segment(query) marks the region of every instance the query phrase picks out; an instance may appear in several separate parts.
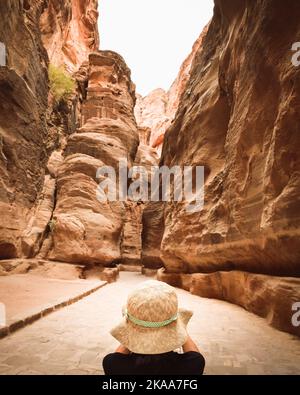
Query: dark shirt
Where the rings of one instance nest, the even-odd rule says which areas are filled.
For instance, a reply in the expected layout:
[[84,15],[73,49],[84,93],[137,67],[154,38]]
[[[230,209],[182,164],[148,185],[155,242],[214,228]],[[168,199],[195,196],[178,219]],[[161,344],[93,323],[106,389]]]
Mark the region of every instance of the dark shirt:
[[128,355],[116,352],[106,355],[103,360],[103,367],[106,375],[202,375],[205,367],[205,360],[201,353],[192,351],[181,354],[174,352],[170,352],[162,354],[152,355],[143,355],[132,353]]

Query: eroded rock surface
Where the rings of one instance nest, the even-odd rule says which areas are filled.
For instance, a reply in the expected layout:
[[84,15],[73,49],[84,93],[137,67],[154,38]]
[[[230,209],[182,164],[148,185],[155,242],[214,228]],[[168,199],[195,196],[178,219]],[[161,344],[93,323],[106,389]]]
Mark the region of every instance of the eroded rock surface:
[[[0,25],[0,42],[8,55],[0,60],[0,259],[0,276],[33,271],[55,277],[80,275],[95,264],[113,266],[118,262],[137,271],[136,265],[142,263],[149,273],[164,265],[165,271],[159,271],[158,278],[203,297],[222,299],[239,305],[265,318],[275,327],[299,335],[299,328],[291,326],[292,304],[299,299],[300,253],[299,232],[300,226],[299,128],[300,104],[299,99],[300,69],[291,64],[291,45],[300,38],[300,8],[296,0],[284,2],[263,0],[259,3],[248,0],[244,2],[217,0],[213,20],[200,36],[169,91],[155,90],[145,98],[139,97],[135,109],[138,127],[134,116],[135,87],[130,78],[130,72],[121,56],[111,51],[96,52],[99,42],[97,26],[97,0],[33,1],[8,0],[0,3],[0,15],[5,22]],[[107,165],[117,169],[120,159],[127,159],[128,166],[141,165],[148,169],[157,164],[163,143],[161,165],[205,165],[205,208],[197,213],[187,213],[184,204],[166,204],[151,202],[99,202],[96,195],[98,181],[96,174],[98,168]],[[47,68],[49,61],[56,66],[64,66],[76,81],[76,91],[66,100],[56,103],[49,93]],[[117,280],[118,268],[92,268],[108,281]],[[13,260],[18,257],[35,257],[83,265],[69,265],[41,260]]]
[[163,210],[164,204],[161,202],[148,202],[145,207],[143,213],[142,221],[143,226],[142,235],[142,264],[147,268],[151,269],[155,269],[159,268],[163,266],[163,262],[160,256],[161,252],[161,241],[163,236],[164,230],[164,219]]
[[290,1],[289,6],[265,0],[260,4],[251,1],[239,2],[224,2],[217,0],[213,19],[200,51],[196,54],[185,93],[181,98],[179,109],[172,125],[165,136],[162,158],[164,165],[205,165],[205,205],[202,211],[193,214],[187,213],[183,205],[167,205],[165,213],[165,230],[162,242],[162,258],[168,271],[179,272],[210,272],[235,269],[267,274],[300,275],[300,250],[299,237],[300,221],[299,178],[300,158],[298,153],[300,145],[299,124],[299,82],[300,70],[291,63],[291,45],[300,34],[300,9],[297,2]]
[[[299,300],[300,253],[299,234],[300,225],[299,174],[300,162],[298,152],[300,145],[298,120],[299,116],[299,68],[292,66],[290,47],[300,33],[300,7],[292,0],[288,7],[266,0],[259,5],[254,2],[227,2],[216,0],[214,15],[202,44],[198,47],[190,71],[190,76],[180,100],[175,118],[165,135],[162,153],[161,163],[170,167],[176,165],[205,166],[205,198],[203,210],[195,213],[186,212],[186,204],[167,203],[161,211],[164,221],[160,255],[165,267],[158,272],[159,279],[203,297],[222,299],[239,305],[263,317],[276,328],[299,335],[299,328],[292,324],[293,304]],[[150,223],[148,233],[155,232],[155,226]]]
[[[43,189],[46,162],[48,158],[47,149],[47,132],[45,115],[47,106],[48,88],[47,63],[47,55],[42,45],[38,24],[39,18],[42,11],[42,5],[40,1],[23,2],[16,0],[10,0],[0,3],[0,11],[2,22],[0,28],[0,41],[6,46],[6,66],[0,67],[0,213],[0,259],[7,259],[25,255],[28,251],[28,243],[23,244],[24,237],[28,237],[27,228],[28,222],[36,212],[40,194]],[[40,227],[36,223],[37,237],[39,237]]]
[[168,113],[168,93],[162,89],[159,88],[154,90],[144,97],[137,95],[137,101],[135,109],[135,114],[139,127],[147,128],[151,128],[151,133],[149,141],[150,145],[155,148],[159,148],[163,140],[162,135],[169,125],[171,121],[171,114]]
[[[162,266],[162,262],[160,258],[160,245],[163,229],[163,216],[162,203],[158,202],[146,201],[142,206],[142,210],[140,218],[141,226],[141,246],[140,261],[144,267],[151,268],[157,268]],[[141,166],[147,171],[148,177],[148,195],[150,200],[151,188],[151,178],[153,175],[155,166],[158,166],[159,158],[156,149],[146,144],[140,143],[135,162],[136,165]]]
[[97,169],[106,164],[117,170],[120,160],[127,159],[129,168],[133,164],[139,140],[137,129],[133,113],[135,98],[134,86],[130,79],[130,72],[121,56],[113,52],[107,51],[99,51],[91,54],[89,58],[89,70],[87,96],[83,104],[82,115],[82,127],[74,134],[69,137],[64,154],[64,161],[59,168],[57,182],[57,198],[55,210],[53,216],[53,227],[49,236],[51,243],[46,240],[48,247],[47,258],[54,260],[72,262],[109,265],[118,262],[121,258],[121,245],[125,211],[124,202],[100,202],[96,195],[98,183],[96,176]]
[[202,273],[185,274],[177,273],[168,273],[163,269],[159,269],[157,276],[158,279],[176,287],[182,288],[204,298],[210,298],[224,300],[242,307],[264,318],[271,326],[298,336],[300,336],[300,330],[298,326],[293,325],[292,317],[296,310],[292,307],[300,298],[300,279],[293,277],[280,277],[236,271],[220,271],[206,274]]
[[[146,218],[148,218],[149,208],[152,202],[140,200],[136,201],[129,199],[125,204],[125,219],[122,240],[122,263],[125,265],[138,265],[145,264],[145,258],[148,240],[145,239],[144,233],[147,228],[145,225]],[[153,167],[158,165],[159,159],[156,149],[149,146],[147,137],[149,129],[138,128],[140,143],[135,158],[134,165],[137,169],[140,167],[147,171],[148,177],[148,198],[150,195],[150,183]],[[134,182],[138,176],[136,176],[130,181]],[[159,246],[156,251],[159,251]]]
[[129,265],[141,265],[141,255],[142,245],[141,241],[142,225],[142,220],[143,206],[140,202],[140,205],[133,201],[127,200],[129,201],[124,202],[125,210],[123,230],[121,246],[121,260],[122,264]]
[[87,61],[90,53],[98,49],[99,45],[98,24],[97,26],[98,16],[98,0],[73,0],[69,1],[53,0],[49,0],[40,20],[40,26],[44,45],[47,50],[49,57],[51,63],[57,66],[63,66],[71,73],[77,71],[84,61]]

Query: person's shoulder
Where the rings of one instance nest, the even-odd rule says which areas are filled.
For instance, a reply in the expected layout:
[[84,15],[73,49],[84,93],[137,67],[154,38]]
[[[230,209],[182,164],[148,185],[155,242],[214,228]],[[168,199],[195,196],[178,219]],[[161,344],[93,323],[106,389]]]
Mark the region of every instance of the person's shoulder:
[[194,351],[190,351],[182,354],[179,354],[179,358],[185,362],[185,363],[189,363],[197,367],[196,369],[203,371],[205,366],[205,359],[203,355],[199,352]]
[[179,354],[178,354],[182,359],[189,360],[198,360],[205,361],[204,357],[203,356],[200,352],[192,351],[190,351],[185,353]]
[[196,351],[190,351],[183,353],[177,355],[183,356],[181,357],[185,358],[199,358],[203,357],[201,353]]
[[129,355],[121,353],[115,352],[114,353],[110,353],[106,355],[103,359],[103,360],[102,364],[105,372],[107,372],[111,370],[111,367],[118,365],[124,361],[125,361],[128,359]]
[[129,359],[127,358],[131,355],[127,354],[125,354],[117,352],[113,352],[115,353],[110,353],[105,356],[103,360],[104,361],[108,362],[111,361],[120,360]]

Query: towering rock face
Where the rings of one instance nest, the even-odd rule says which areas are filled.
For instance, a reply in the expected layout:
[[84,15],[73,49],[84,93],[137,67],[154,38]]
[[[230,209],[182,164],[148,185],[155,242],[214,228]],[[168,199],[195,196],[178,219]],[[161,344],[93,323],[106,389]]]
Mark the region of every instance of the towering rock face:
[[185,90],[190,74],[191,67],[195,56],[201,47],[202,42],[207,32],[207,27],[205,27],[193,46],[192,51],[183,63],[176,79],[167,93],[162,89],[157,89],[151,92],[146,96],[137,95],[137,101],[135,109],[135,114],[138,126],[151,129],[150,141],[149,142],[152,147],[157,149],[160,154],[161,152],[163,142],[165,133],[171,124],[175,116],[181,96]]
[[[202,296],[207,296],[211,291],[214,296],[239,304],[265,317],[277,327],[295,333],[298,329],[286,322],[286,307],[291,313],[291,306],[299,297],[300,279],[283,279],[272,282],[272,275],[300,276],[300,198],[300,160],[299,107],[300,68],[292,65],[292,44],[300,38],[300,8],[298,2],[293,0],[283,3],[279,1],[263,0],[259,2],[215,0],[214,16],[201,49],[196,53],[185,92],[182,97],[175,119],[166,134],[162,154],[162,163],[169,166],[176,165],[205,166],[205,201],[203,211],[188,214],[183,204],[167,204],[164,212],[165,228],[161,244],[161,257],[171,281],[179,277],[172,273],[213,273],[209,274],[192,275],[193,285],[190,289]],[[189,288],[189,284],[180,277],[180,283]],[[221,276],[218,271],[225,271],[229,273]],[[260,277],[252,273],[268,274]],[[237,287],[239,280],[244,287]],[[285,297],[285,305],[279,302]]]
[[42,16],[40,21],[43,43],[47,51],[51,63],[57,66],[64,66],[68,72],[72,73],[78,70],[82,63],[87,60],[90,53],[98,49],[99,45],[99,39],[97,23],[98,17],[98,0],[68,0],[64,1],[58,0],[48,0],[48,3]]
[[[147,131],[150,135],[148,144],[157,150],[158,154],[160,155],[163,144],[165,132],[170,126],[174,118],[179,105],[181,96],[184,92],[189,79],[192,64],[196,54],[200,52],[202,48],[202,43],[209,27],[205,27],[194,45],[190,54],[183,63],[176,79],[167,93],[162,89],[156,89],[147,96],[143,98],[138,95],[135,110],[135,114],[139,128]],[[142,263],[145,267],[153,269],[163,266],[163,262],[161,258],[161,242],[164,231],[164,203],[160,202],[150,202],[145,207],[142,218],[143,223],[142,240]]]
[[[193,45],[191,52],[181,65],[178,75],[168,92],[167,112],[170,118],[173,120],[179,105],[182,94],[185,92],[187,84],[189,80],[192,66],[195,57],[201,50],[203,41],[207,33],[209,25],[205,26],[200,35]],[[171,126],[169,124],[167,127]]]
[[125,213],[125,208],[123,202],[100,202],[96,197],[97,183],[102,180],[96,178],[97,169],[105,165],[112,166],[117,171],[120,159],[127,159],[129,168],[133,164],[138,144],[138,134],[133,112],[135,101],[135,95],[134,86],[130,79],[130,72],[124,61],[118,54],[108,51],[99,51],[91,54],[89,58],[89,68],[87,98],[83,104],[82,113],[82,127],[78,129],[76,133],[70,136],[64,154],[63,164],[58,168],[57,189],[57,200],[52,222],[53,226],[42,253],[50,259],[70,262],[93,263],[108,265],[121,260],[121,245]]
[[[1,16],[8,22],[0,26],[1,58],[0,77],[0,164],[1,181],[0,202],[1,217],[0,224],[0,258],[29,257],[36,255],[43,241],[55,204],[55,180],[57,164],[62,161],[60,150],[65,146],[65,138],[75,127],[80,109],[80,98],[85,92],[86,74],[79,67],[83,60],[87,60],[89,52],[98,46],[97,17],[97,1],[28,1],[9,0],[0,4]],[[78,92],[67,102],[54,103],[48,90],[48,65],[49,59],[56,65],[65,64],[71,72],[79,69],[76,75],[79,85]],[[51,157],[47,167],[48,157],[54,149],[59,149]],[[4,46],[7,58],[2,60]],[[70,50],[75,41],[74,49]]]
[[[145,225],[143,222],[144,214],[145,212],[151,204],[150,202],[134,201],[128,200],[125,204],[125,209],[126,209],[122,240],[122,263],[138,265],[145,264],[146,245],[142,246],[142,240],[145,229]],[[148,178],[151,173],[152,167],[158,164],[159,160],[156,150],[150,147],[145,137],[149,133],[143,129],[138,129],[139,133],[140,143],[135,157],[134,166],[142,166],[148,173]]]
[[166,211],[166,229],[162,244],[162,256],[168,271],[208,271],[236,269],[262,273],[293,275],[300,273],[299,259],[300,255],[299,235],[300,217],[300,202],[299,197],[300,183],[299,172],[300,158],[298,152],[300,145],[298,118],[299,114],[299,82],[300,70],[291,63],[291,45],[300,34],[300,8],[297,2],[291,1],[286,4],[265,0],[260,4],[251,1],[237,2],[226,2],[217,0],[214,17],[207,34],[202,50],[196,55],[186,91],[182,98],[176,117],[165,138],[162,160],[165,165],[205,165],[205,205],[203,210],[192,215],[187,213],[182,205],[169,206]]
[[[30,254],[30,249],[26,241],[28,234],[27,226],[40,208],[46,215],[42,221],[48,223],[45,207],[40,207],[39,198],[43,188],[45,168],[47,160],[47,132],[45,115],[47,106],[48,89],[47,56],[41,42],[38,22],[42,9],[42,2],[37,0],[30,1],[8,0],[0,3],[0,12],[3,22],[0,27],[0,40],[6,47],[6,66],[0,67],[0,210],[0,259],[9,258]],[[53,195],[53,185],[48,184],[45,188],[45,193],[50,199],[50,206]],[[35,240],[39,240],[41,221],[33,230]]]
[[149,202],[146,206],[143,212],[142,221],[143,226],[142,235],[142,263],[144,267],[151,269],[157,269],[163,267],[163,262],[160,256],[161,254],[161,242],[164,232],[164,204],[161,202]]
[[[141,246],[140,261],[144,267],[152,269],[158,268],[162,266],[162,262],[160,258],[160,245],[163,229],[163,212],[161,208],[161,202],[153,202],[149,201],[143,205],[140,219],[141,225]],[[159,162],[159,157],[156,150],[147,144],[140,143],[136,159],[136,164],[144,167],[147,171],[149,180],[153,172],[154,166],[157,166]],[[151,189],[150,182],[148,186],[149,192]]]

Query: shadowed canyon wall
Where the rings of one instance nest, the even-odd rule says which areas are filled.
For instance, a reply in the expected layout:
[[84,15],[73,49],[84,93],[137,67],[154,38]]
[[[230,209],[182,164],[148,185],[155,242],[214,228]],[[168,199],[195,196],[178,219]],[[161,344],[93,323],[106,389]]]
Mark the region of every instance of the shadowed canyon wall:
[[[7,51],[7,66],[0,69],[1,77],[1,184],[0,258],[35,257],[87,264],[94,263],[108,265],[119,262],[130,264],[140,264],[143,202],[124,202],[100,203],[96,196],[97,183],[96,172],[98,167],[108,165],[117,168],[120,159],[127,158],[129,169],[134,164],[157,164],[158,160],[155,150],[149,147],[149,132],[143,128],[138,129],[133,112],[135,101],[135,87],[130,79],[130,72],[121,56],[112,52],[93,52],[98,47],[97,10],[98,2],[94,0],[38,1],[32,2],[12,0],[1,6],[1,13],[10,23],[1,27],[0,41],[5,44]],[[67,98],[56,100],[49,88],[48,63],[65,68],[75,79],[75,91]]]
[[[33,1],[9,0],[0,4],[1,17],[6,21],[0,25],[0,40],[6,48],[6,65],[0,67],[0,169],[1,179],[0,202],[1,209],[0,232],[0,259],[20,257],[32,257],[38,253],[49,224],[55,204],[56,185],[55,176],[55,168],[61,160],[61,152],[65,145],[67,136],[74,131],[80,115],[80,103],[85,92],[86,79],[84,69],[75,76],[78,87],[69,99],[55,102],[49,90],[48,66],[50,58],[56,64],[67,65],[67,61],[61,62],[66,56],[65,44],[69,39],[72,31],[73,37],[79,47],[80,56],[72,58],[74,69],[80,69],[81,60],[87,60],[89,48],[93,48],[98,45],[97,24],[96,1]],[[60,25],[61,35],[54,34],[53,27]],[[62,14],[73,20],[71,29]],[[44,28],[47,27],[51,33],[46,41]],[[90,36],[95,37],[94,43],[86,44]],[[51,49],[55,44],[55,54]],[[80,14],[84,8],[84,17]],[[73,26],[85,26],[77,29]],[[42,44],[46,42],[46,49]]]
[[[291,64],[291,44],[300,34],[299,18],[300,10],[296,2],[291,1],[283,6],[281,2],[265,1],[261,4],[249,1],[241,2],[217,1],[214,17],[200,53],[195,58],[189,82],[173,124],[166,134],[161,162],[170,166],[174,164],[203,165],[206,169],[204,210],[190,216],[181,205],[168,206],[166,210],[166,230],[162,245],[163,260],[169,271],[187,270],[208,272],[225,269],[236,269],[275,274],[299,274],[300,247],[299,242],[300,209],[299,190],[300,186],[298,149],[300,141],[298,118],[299,114],[299,69]],[[285,34],[278,35],[279,26]]]
[[[299,240],[300,218],[300,159],[299,108],[300,68],[294,67],[291,61],[291,45],[300,38],[300,8],[298,2],[292,0],[285,2],[265,0],[259,2],[216,0],[213,18],[201,48],[195,56],[185,92],[182,96],[174,121],[165,135],[161,163],[169,166],[176,165],[205,166],[205,201],[203,210],[196,213],[188,213],[185,209],[185,204],[166,204],[164,211],[165,228],[161,243],[161,255],[165,268],[161,275],[167,281],[174,281],[202,296],[208,295],[236,303],[267,318],[274,325],[294,333],[300,332],[286,318],[293,302],[299,300],[300,279],[300,246]],[[197,273],[201,274],[192,276],[193,288],[186,279],[171,273]],[[273,275],[296,277],[275,281]],[[260,277],[252,273],[267,274]]]
[[47,54],[43,47],[38,26],[39,17],[42,11],[42,2],[38,1],[25,2],[17,0],[10,0],[0,3],[0,13],[2,21],[0,28],[0,41],[6,46],[6,66],[0,66],[0,209],[1,213],[0,228],[0,259],[16,257],[28,252],[22,236],[28,231],[27,226],[38,205],[43,203],[38,201],[44,186],[45,193],[52,196],[53,186],[49,183],[44,184],[45,168],[48,156],[47,147],[48,138],[46,116],[48,91]]

